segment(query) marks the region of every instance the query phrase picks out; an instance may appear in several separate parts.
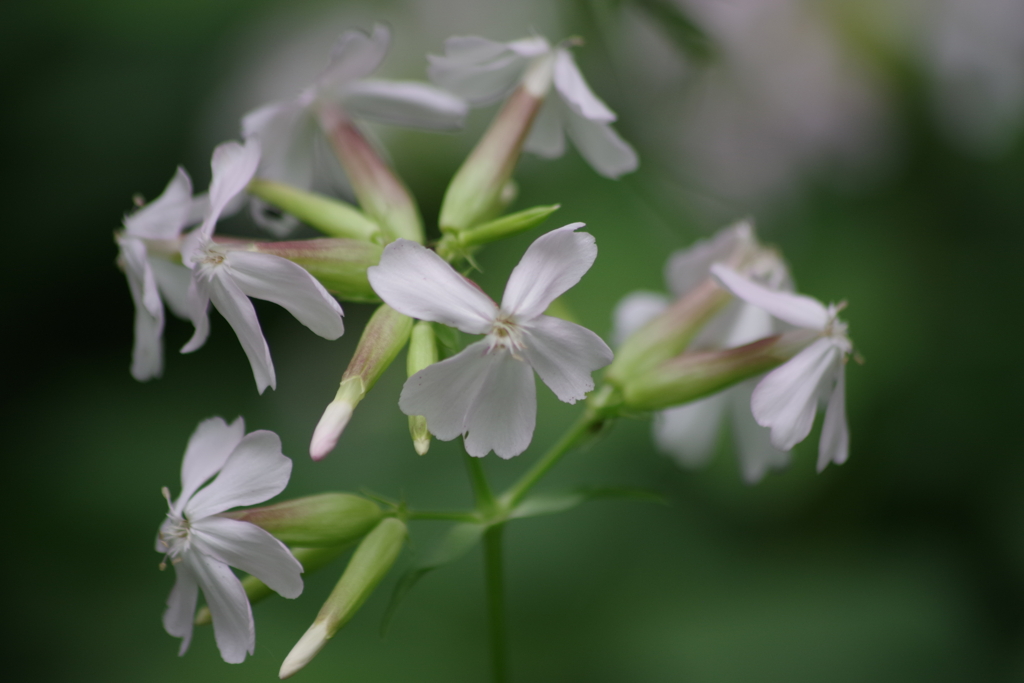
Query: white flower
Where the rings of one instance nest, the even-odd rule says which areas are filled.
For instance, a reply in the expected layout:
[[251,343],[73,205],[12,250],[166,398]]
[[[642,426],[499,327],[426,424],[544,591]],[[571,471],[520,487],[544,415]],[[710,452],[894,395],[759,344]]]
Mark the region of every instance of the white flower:
[[[229,426],[222,418],[211,418],[200,423],[188,443],[181,470],[182,491],[173,503],[165,487],[170,510],[158,533],[156,547],[175,568],[176,582],[169,596],[162,623],[169,634],[182,638],[179,656],[184,654],[190,644],[199,588],[212,615],[215,638],[224,661],[240,663],[254,650],[255,636],[251,608],[241,582],[231,570],[232,566],[251,574],[284,597],[295,598],[302,593],[301,565],[283,544],[266,531],[250,523],[219,516],[230,508],[260,503],[280,493],[286,487],[293,463],[281,453],[281,440],[272,432],[261,430],[245,435],[244,420],[240,417]],[[217,479],[203,487],[215,474]]]
[[[772,446],[767,429],[761,427],[754,421],[749,408],[751,393],[757,380],[751,380],[690,403],[660,411],[654,417],[654,440],[659,450],[671,456],[684,467],[704,466],[714,454],[723,421],[731,413],[733,439],[742,476],[747,483],[758,483],[769,470],[785,467],[789,461],[789,454]],[[665,267],[665,279],[669,290],[676,299],[685,296],[709,277],[712,264],[721,261],[743,262],[744,271],[773,289],[792,289],[786,266],[775,253],[758,245],[750,223],[744,221],[719,231],[714,237],[671,255]],[[770,316],[760,309],[735,299],[703,329],[686,350],[725,349],[743,345],[776,333]],[[626,296],[614,310],[615,329],[614,336],[618,344],[670,306],[670,299],[661,293],[639,291]]]
[[[331,151],[317,118],[317,108],[324,103],[341,107],[351,118],[404,126],[443,130],[460,129],[467,112],[467,104],[460,99],[425,83],[365,78],[379,67],[388,49],[390,34],[386,27],[376,24],[370,36],[358,31],[348,31],[341,36],[332,50],[330,63],[318,79],[293,100],[268,104],[247,114],[242,121],[243,137],[257,136],[264,150],[259,169],[259,177],[311,190],[317,177],[324,177],[344,192],[348,184],[343,170]],[[266,212],[266,205],[253,197],[253,216],[258,223],[279,235],[287,234],[298,222],[291,216],[277,217]]]
[[234,142],[224,143],[215,149],[212,160],[213,176],[209,194],[210,207],[201,227],[189,235],[182,249],[183,262],[193,271],[188,293],[189,313],[195,327],[194,335],[182,349],[183,354],[193,351],[204,345],[209,333],[208,309],[211,301],[235,330],[250,362],[260,394],[269,386],[276,389],[276,377],[268,348],[249,296],[274,302],[285,308],[303,324],[322,337],[334,340],[344,332],[341,306],[307,270],[284,258],[269,254],[232,250],[212,241],[213,230],[221,212],[237,194],[243,191],[255,172],[261,148],[255,139],[248,139],[244,146]]
[[[541,36],[505,43],[500,43],[477,37],[452,37],[445,42],[445,56],[429,55],[429,76],[435,83],[475,104],[485,104],[499,100],[511,92],[528,73],[532,77],[526,88],[536,85],[535,97],[545,97],[552,82],[557,96],[546,98],[534,122],[523,149],[547,158],[556,158],[564,154],[566,133],[571,138],[578,151],[599,174],[614,178],[637,169],[638,160],[635,150],[610,127],[617,117],[590,89],[579,70],[569,50],[562,44],[553,47]],[[536,77],[546,71],[551,74],[545,78]]]
[[845,412],[845,365],[847,357],[852,351],[852,344],[846,334],[847,325],[836,317],[844,304],[827,306],[812,298],[787,292],[773,291],[747,279],[721,263],[711,267],[715,277],[736,296],[791,325],[820,332],[821,337],[787,362],[766,375],[753,392],[751,402],[752,413],[758,424],[771,428],[772,445],[782,450],[789,450],[807,436],[811,430],[819,399],[827,396],[828,405],[821,433],[817,466],[819,473],[831,462],[841,464],[846,461],[849,451],[849,435]]
[[598,251],[592,235],[574,232],[584,224],[576,222],[545,234],[532,244],[510,276],[500,307],[435,253],[411,241],[398,240],[385,248],[379,265],[367,270],[372,287],[387,304],[405,315],[448,325],[468,333],[488,335],[453,357],[430,366],[408,378],[398,404],[407,415],[425,415],[430,432],[443,441],[464,435],[467,452],[480,458],[492,450],[503,459],[523,453],[532,439],[536,416],[535,370],[561,401],[573,403],[595,387],[590,373],[612,362],[612,351],[595,333],[575,324],[543,314],[551,302],[578,282],[594,262]]

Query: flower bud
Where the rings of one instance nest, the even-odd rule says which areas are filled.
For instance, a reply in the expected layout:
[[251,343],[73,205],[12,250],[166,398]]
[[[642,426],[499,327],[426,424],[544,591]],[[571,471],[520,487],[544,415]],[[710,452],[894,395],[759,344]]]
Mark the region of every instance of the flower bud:
[[378,263],[382,252],[382,246],[361,240],[334,238],[320,238],[309,240],[274,242],[257,242],[252,247],[255,251],[279,256],[294,262],[303,267],[329,291],[346,301],[365,302],[378,302],[379,299],[368,282],[366,272],[368,268]]
[[[413,326],[407,356],[407,373],[409,377],[438,361],[438,350],[433,325],[427,321],[419,321]],[[409,427],[415,450],[420,455],[425,455],[428,451],[430,444],[431,436],[424,416],[409,416]]]
[[363,211],[381,227],[387,242],[401,237],[423,244],[425,237],[419,210],[412,195],[390,167],[384,162],[355,125],[339,107],[321,103],[318,113],[322,127],[329,137],[336,153],[346,172]]
[[[291,553],[302,564],[303,573],[307,575],[325,566],[341,554],[354,543],[355,539],[342,545],[325,547],[305,548],[300,547],[290,548]],[[241,582],[250,604],[254,604],[271,595],[274,591],[256,577],[251,575],[243,578]],[[208,606],[204,606],[197,611],[194,622],[197,627],[211,623],[212,616]]]
[[224,513],[228,517],[254,524],[269,532],[286,544],[310,547],[334,546],[346,543],[363,536],[378,523],[382,515],[380,508],[374,501],[354,494],[334,492],[300,498],[266,506]]
[[445,260],[451,260],[451,256],[465,254],[470,250],[481,245],[501,240],[531,229],[539,225],[549,216],[561,206],[560,205],[538,206],[498,218],[461,232],[446,234],[437,245],[436,250]]
[[524,75],[520,85],[509,98],[482,138],[452,179],[443,200],[439,221],[442,232],[458,232],[475,226],[500,212],[504,193],[534,119],[551,86],[553,76],[554,52],[535,61]]
[[787,361],[820,337],[820,332],[813,330],[797,330],[755,341],[746,345],[724,350],[688,352],[660,364],[646,372],[631,376],[622,384],[623,410],[659,410],[692,401],[717,392],[741,381],[768,371]]
[[288,213],[331,237],[345,238],[369,241],[379,239],[380,227],[358,209],[344,201],[277,182],[257,178],[251,181],[248,187],[250,193]]
[[368,534],[358,546],[338,583],[324,604],[313,623],[287,656],[281,667],[279,675],[282,679],[290,677],[309,663],[330,639],[356,612],[392,567],[406,539],[407,531],[405,523],[396,518],[387,518],[380,522],[374,530]]
[[310,447],[311,457],[317,461],[326,456],[336,445],[355,408],[408,341],[412,326],[413,320],[386,305],[381,305],[367,323],[352,359],[342,378],[341,384],[334,400],[326,409],[314,432]]

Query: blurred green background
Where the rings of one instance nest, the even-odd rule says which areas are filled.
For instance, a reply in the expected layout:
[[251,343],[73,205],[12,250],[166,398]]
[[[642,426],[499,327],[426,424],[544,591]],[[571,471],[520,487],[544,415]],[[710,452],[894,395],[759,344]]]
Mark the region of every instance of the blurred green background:
[[[181,453],[198,420],[217,414],[278,432],[296,465],[287,495],[366,488],[428,507],[470,503],[457,443],[436,443],[425,458],[413,454],[396,400],[404,375],[390,371],[360,408],[335,453],[319,464],[305,456],[309,437],[351,354],[368,307],[346,305],[348,336],[326,343],[274,306],[256,303],[280,378],[278,389],[260,397],[233,333],[218,315],[207,346],[189,357],[174,352],[192,332],[187,322],[169,320],[165,378],[141,385],[128,376],[132,306],[111,238],[135,191],[155,198],[180,162],[204,189],[213,145],[238,135],[238,117],[266,100],[293,95],[317,74],[337,33],[383,20],[393,27],[394,47],[382,75],[423,79],[423,56],[452,34],[583,36],[577,58],[595,90],[620,114],[618,129],[641,153],[641,171],[616,183],[598,177],[571,151],[560,161],[523,160],[518,207],[562,202],[547,228],[580,219],[597,238],[601,257],[568,301],[584,324],[606,335],[616,299],[635,288],[660,289],[664,257],[735,218],[754,215],[764,239],[783,248],[802,291],[826,300],[848,299],[851,336],[868,363],[848,371],[852,453],[848,464],[814,474],[817,429],[796,451],[792,467],[751,488],[742,484],[725,434],[712,466],[684,472],[651,447],[649,421],[622,421],[597,445],[568,457],[542,487],[641,485],[666,495],[669,506],[600,501],[560,516],[516,522],[506,534],[513,678],[517,681],[998,681],[1024,678],[1024,461],[1021,455],[1021,327],[1024,236],[1023,68],[1021,2],[690,1],[422,2],[18,0],[0,4],[0,78],[6,245],[4,286],[6,659],[16,681],[274,681],[281,660],[311,621],[343,566],[340,562],[310,577],[299,601],[272,599],[256,607],[257,653],[238,667],[221,662],[209,629],[199,629],[185,658],[159,622],[173,576],[159,573],[152,539],[166,509],[159,487],[177,488]],[[308,681],[481,681],[488,675],[481,561],[475,554],[424,579],[402,606],[386,638],[377,632],[393,576],[299,678]],[[445,184],[489,117],[475,111],[466,134],[445,135],[379,130],[431,223]],[[579,412],[542,389],[534,447],[510,463],[488,457],[486,471],[500,484],[523,470]],[[481,284],[495,297],[533,234],[482,255]],[[399,569],[423,553],[445,525],[419,521]],[[246,218],[236,218],[224,230],[253,231]]]

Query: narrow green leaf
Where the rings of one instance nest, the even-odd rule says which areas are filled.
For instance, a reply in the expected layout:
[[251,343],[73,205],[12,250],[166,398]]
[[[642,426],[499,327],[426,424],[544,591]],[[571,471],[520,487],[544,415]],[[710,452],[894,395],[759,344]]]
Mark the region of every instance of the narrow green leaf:
[[510,518],[516,519],[556,514],[570,510],[586,502],[602,499],[622,499],[665,504],[666,500],[659,494],[642,489],[622,488],[600,488],[549,494],[539,494],[526,499],[512,511]]

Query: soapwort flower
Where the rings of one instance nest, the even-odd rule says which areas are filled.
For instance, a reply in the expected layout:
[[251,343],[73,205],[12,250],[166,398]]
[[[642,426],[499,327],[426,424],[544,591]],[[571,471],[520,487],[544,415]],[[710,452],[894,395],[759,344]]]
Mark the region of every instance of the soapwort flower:
[[[390,42],[390,31],[383,25],[375,24],[370,36],[358,30],[343,33],[332,49],[330,63],[317,79],[294,99],[265,105],[248,113],[242,120],[243,137],[259,137],[263,151],[258,172],[259,177],[309,190],[320,176],[343,190],[348,186],[344,171],[331,151],[318,119],[318,110],[324,107],[337,107],[353,119],[435,130],[453,130],[462,127],[468,108],[463,100],[426,83],[366,78],[383,62]],[[291,216],[278,216],[267,212],[265,203],[252,197],[252,212],[256,222],[279,235],[286,235],[298,222]]]
[[[771,445],[768,430],[755,423],[749,408],[751,393],[757,380],[748,380],[705,398],[657,412],[654,417],[653,434],[657,447],[685,467],[701,467],[713,456],[723,420],[731,419],[734,443],[743,479],[750,484],[760,481],[768,471],[789,464],[789,454]],[[749,276],[773,290],[790,290],[792,285],[786,265],[776,253],[759,245],[749,222],[743,221],[719,231],[715,236],[671,255],[665,267],[665,278],[668,290],[676,300],[684,297],[709,278],[711,265],[716,262],[732,262]],[[777,333],[771,318],[766,312],[739,299],[734,299],[712,318],[687,347],[688,351],[735,348]],[[670,298],[660,293],[640,291],[626,296],[614,310],[615,340],[620,344],[671,305]]]
[[535,370],[561,401],[575,403],[595,387],[590,373],[612,362],[612,352],[599,336],[576,324],[543,314],[551,302],[577,283],[596,260],[597,248],[592,235],[575,231],[584,224],[576,222],[545,234],[531,245],[509,278],[500,307],[431,250],[403,239],[386,246],[379,265],[369,269],[368,276],[375,291],[388,305],[407,316],[445,324],[471,334],[486,334],[486,339],[473,343],[457,355],[419,371],[406,381],[398,406],[408,415],[424,415],[430,432],[443,441],[464,435],[467,452],[480,458],[492,450],[503,459],[523,453],[531,441],[536,419]]
[[[614,179],[637,168],[638,160],[635,150],[615,132],[611,125],[618,117],[589,88],[568,48],[569,40],[553,47],[545,38],[537,36],[506,43],[471,36],[448,38],[443,56],[429,55],[428,74],[433,82],[477,105],[489,104],[505,97],[521,82],[535,96],[545,100],[534,120],[523,149],[546,158],[558,158],[565,152],[565,135],[569,136],[579,152],[598,173]],[[546,97],[553,85],[555,97]]]
[[810,297],[782,291],[774,291],[744,277],[723,264],[715,264],[711,269],[714,276],[736,296],[790,325],[820,333],[820,337],[791,359],[765,376],[753,391],[751,402],[752,413],[758,424],[771,429],[771,441],[776,448],[788,451],[808,435],[812,427],[819,399],[827,397],[827,407],[821,434],[817,467],[819,473],[831,462],[842,465],[849,455],[849,434],[845,411],[845,365],[853,345],[847,335],[847,324],[836,317],[846,303],[825,305]]
[[267,386],[276,388],[276,378],[268,347],[249,297],[264,299],[283,306],[304,325],[320,336],[332,340],[341,336],[344,330],[341,306],[308,271],[287,259],[270,254],[236,250],[212,241],[213,230],[221,212],[235,196],[242,192],[255,173],[261,149],[257,140],[250,137],[243,146],[236,142],[223,143],[214,150],[211,164],[213,172],[209,195],[209,209],[200,228],[190,233],[182,248],[183,263],[193,271],[188,294],[189,313],[195,328],[194,335],[182,349],[183,353],[193,352],[204,344],[209,334],[209,305],[211,301],[234,329],[251,364],[259,392],[263,393]]
[[175,569],[176,582],[169,596],[162,623],[169,634],[182,639],[179,655],[185,654],[191,641],[198,594],[200,588],[212,615],[215,638],[224,661],[237,664],[254,651],[255,633],[251,607],[242,584],[229,567],[235,567],[252,575],[286,598],[295,598],[303,592],[302,567],[283,543],[256,525],[220,515],[231,508],[260,503],[280,493],[287,484],[293,463],[281,452],[281,441],[275,433],[261,430],[246,435],[242,417],[229,424],[217,416],[201,422],[189,440],[181,467],[181,493],[173,502],[166,486],[163,490],[170,509],[157,535],[156,548]]

